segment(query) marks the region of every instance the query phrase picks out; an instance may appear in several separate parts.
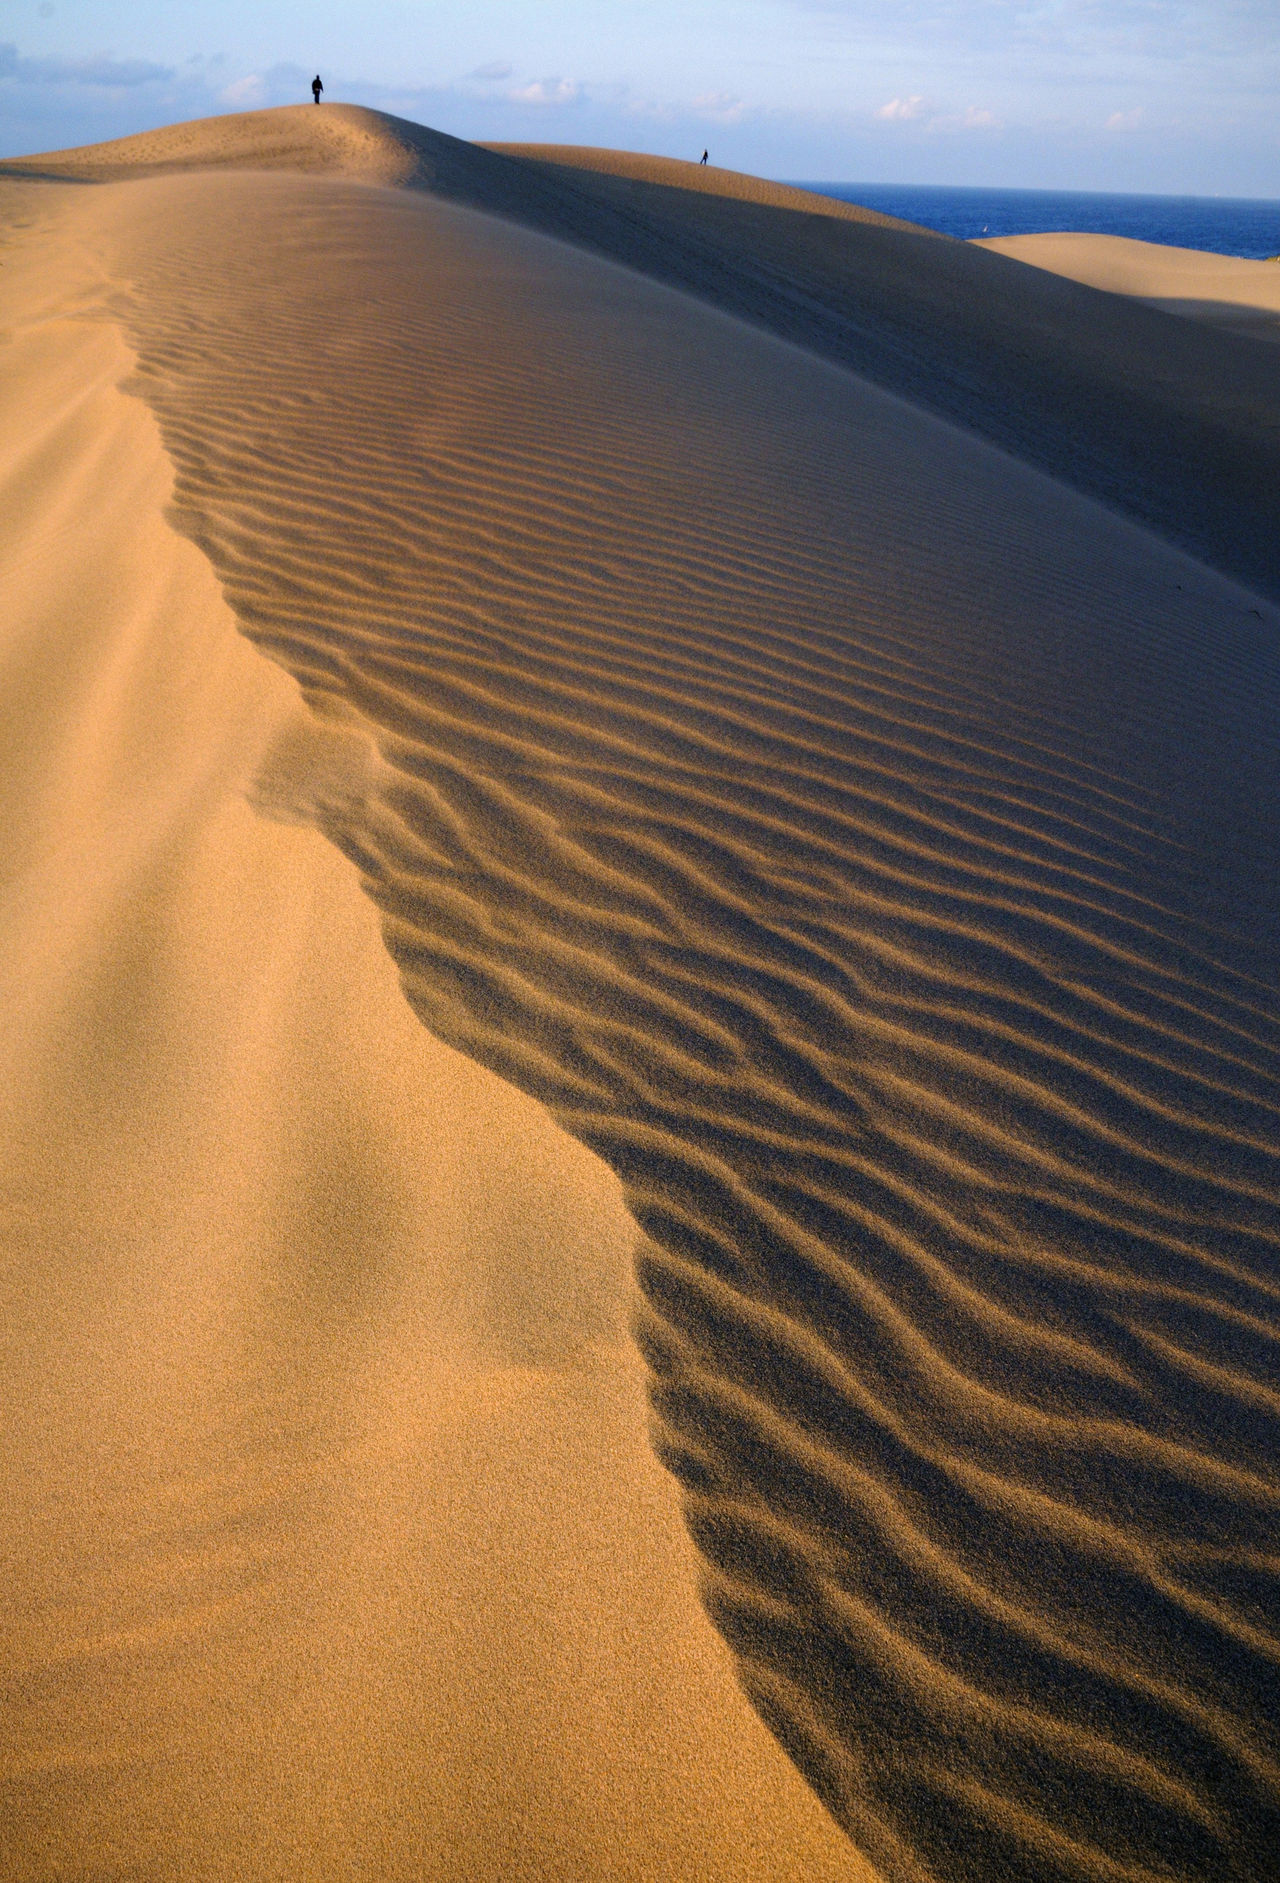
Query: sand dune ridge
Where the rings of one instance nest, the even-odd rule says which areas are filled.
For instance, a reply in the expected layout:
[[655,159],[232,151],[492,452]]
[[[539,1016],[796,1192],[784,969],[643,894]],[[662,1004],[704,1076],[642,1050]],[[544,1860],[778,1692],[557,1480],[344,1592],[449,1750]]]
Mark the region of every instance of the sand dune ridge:
[[[619,1173],[651,1244],[640,1265],[659,1440],[707,1563],[707,1601],[758,1707],[858,1844],[894,1878],[1264,1878],[1277,1832],[1276,1329],[1278,1050],[1274,821],[1275,612],[1088,503],[860,382],[633,275],[453,206],[333,180],[193,178],[136,184],[117,236],[140,375],[177,465],[180,524],[206,548],[248,633],[300,679],[319,712],[355,713],[377,736],[386,782],[315,813],[364,874],[412,1003],[429,1028],[537,1096]],[[255,265],[287,232],[296,293],[282,296]],[[368,280],[380,282],[379,322],[364,317]]]

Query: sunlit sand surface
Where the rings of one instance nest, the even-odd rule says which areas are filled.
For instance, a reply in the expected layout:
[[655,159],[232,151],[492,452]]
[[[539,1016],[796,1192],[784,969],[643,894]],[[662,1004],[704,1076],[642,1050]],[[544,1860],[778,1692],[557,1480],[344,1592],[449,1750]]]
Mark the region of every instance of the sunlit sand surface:
[[1247,403],[1257,347],[983,250],[645,159],[478,150],[362,111],[259,113],[14,167],[0,180],[11,318],[5,754],[13,782],[4,928],[10,1373],[8,1861],[19,1875],[787,1878],[1263,1883],[1280,1839],[1277,1304],[1280,1299],[1277,648],[1270,406]]
[[173,475],[146,407],[118,390],[133,364],[106,312],[113,289],[93,258],[108,202],[52,206],[40,195],[9,202],[4,420],[3,879],[0,950],[4,1373],[1,1875],[9,1877],[282,1878],[859,1878],[866,1870],[735,1685],[731,1657],[698,1604],[696,1553],[646,1434],[643,1367],[628,1334],[636,1230],[614,1177],[532,1101],[433,1039],[411,1015],[354,869],[285,802],[317,750],[349,782],[378,768],[359,726],[322,734],[291,681],[239,636],[208,561],[165,522]]
[[1249,338],[1280,341],[1280,262],[1224,256],[1112,236],[1071,234],[1046,234],[981,240],[978,246],[1105,291],[1135,297],[1152,307],[1193,318]]

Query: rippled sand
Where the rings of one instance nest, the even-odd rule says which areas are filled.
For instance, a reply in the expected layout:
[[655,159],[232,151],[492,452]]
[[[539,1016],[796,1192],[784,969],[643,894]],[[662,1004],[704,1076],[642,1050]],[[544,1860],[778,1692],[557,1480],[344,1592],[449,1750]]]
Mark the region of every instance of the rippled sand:
[[[202,552],[239,624],[305,697],[219,788],[255,842],[303,843],[348,898],[354,861],[416,1016],[412,1051],[462,1050],[495,1107],[536,1099],[601,1162],[569,1162],[608,1247],[624,1235],[606,1164],[642,1234],[635,1330],[648,1366],[658,1453],[681,1486],[705,1604],[754,1706],[832,1816],[810,1819],[727,1692],[692,1611],[678,1625],[706,1663],[704,1767],[651,1724],[652,1824],[670,1823],[693,1773],[726,1816],[705,1831],[725,1875],[981,1879],[1266,1879],[1280,1835],[1277,1697],[1278,903],[1275,546],[1251,472],[1275,443],[1241,395],[1255,349],[961,244],[665,169],[478,151],[351,111],[265,113],[65,159],[111,185],[1,184],[58,222],[90,321],[119,326],[175,470],[173,555]],[[338,1531],[359,1552],[382,1522],[398,1537],[395,1778],[356,1787],[368,1824],[445,1718],[474,1725],[467,1696],[403,1711],[416,1629],[431,1667],[439,1623],[402,1561],[424,1532],[459,1577],[487,1558],[465,1515],[500,1495],[452,1435],[447,1502],[387,1504],[374,1473]],[[620,1387],[608,1444],[594,1403],[580,1409],[570,1456],[509,1507],[597,1492],[619,1459],[637,1502],[622,1545],[588,1516],[579,1545],[634,1626],[627,1673],[673,1666],[636,1553],[659,1533],[663,1575],[689,1590]],[[461,1302],[506,1295],[506,1361],[562,1379],[565,1318],[613,1382],[630,1378],[618,1307],[567,1309],[555,1254],[515,1275],[504,1243],[462,1262]],[[636,1799],[638,1782],[580,1752],[581,1709],[609,1703],[608,1660],[568,1689],[558,1660],[582,1628],[569,1569],[546,1604],[521,1696],[558,1713],[554,1823],[566,1800]],[[695,1844],[533,1853],[501,1788],[485,1853],[496,1874],[703,1876]],[[382,1742],[361,1674],[380,1625],[377,1574],[365,1569],[342,1733],[313,1721],[332,1825],[349,1835],[343,1760]],[[989,423],[951,424],[984,388],[924,316],[946,291],[975,350],[1018,360]],[[501,1559],[486,1586],[509,1623],[482,1636],[475,1665],[499,1671],[539,1573]],[[834,313],[821,334],[804,331],[782,259],[820,253]],[[544,1428],[542,1387],[492,1441],[505,1475]],[[35,1787],[22,1861],[72,1820],[48,1774]],[[368,1380],[323,1347],[306,1378],[363,1408]],[[425,1788],[433,1837],[476,1824],[473,1794]],[[306,1787],[287,1777],[267,1815],[307,1817]],[[540,1143],[551,1122],[527,1110],[495,1140]],[[1031,383],[1055,411],[1047,442],[1010,455],[1037,427]],[[346,1261],[357,1294],[383,1240],[375,1230]],[[469,1875],[467,1857],[436,1843],[426,1874]],[[530,1738],[500,1707],[489,1756]],[[378,1111],[348,1130],[357,1155],[385,1129]],[[347,1210],[340,1171],[315,1246]],[[410,1420],[399,1457],[443,1442]],[[463,1158],[432,1193],[458,1209]],[[1206,444],[1159,475],[1170,438]],[[1159,416],[1145,435],[1111,386]],[[209,1572],[211,1534],[190,1545],[191,1573]],[[413,1236],[396,1271],[421,1288]],[[83,1520],[99,1551],[112,1506]],[[1177,357],[1190,377],[1159,401]]]

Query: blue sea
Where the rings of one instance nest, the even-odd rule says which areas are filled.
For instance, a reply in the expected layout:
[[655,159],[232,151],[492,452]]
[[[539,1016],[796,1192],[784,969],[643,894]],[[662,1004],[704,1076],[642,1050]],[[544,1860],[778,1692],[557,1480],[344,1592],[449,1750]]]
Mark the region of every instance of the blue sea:
[[799,185],[964,239],[1065,231],[1107,234],[1249,258],[1265,258],[1280,255],[1280,202],[1265,200],[903,185],[811,182]]

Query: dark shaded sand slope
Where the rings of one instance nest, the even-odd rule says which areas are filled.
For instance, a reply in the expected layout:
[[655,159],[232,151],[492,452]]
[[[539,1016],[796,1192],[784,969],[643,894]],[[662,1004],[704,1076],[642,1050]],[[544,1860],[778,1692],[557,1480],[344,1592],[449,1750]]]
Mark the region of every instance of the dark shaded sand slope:
[[[413,1006],[429,1029],[535,1095],[615,1168],[649,1240],[639,1268],[657,1434],[705,1561],[705,1598],[757,1707],[851,1836],[891,1879],[1265,1883],[1279,1842],[1279,1087],[1276,609],[1088,500],[851,374],[598,258],[426,195],[327,177],[197,175],[128,183],[101,255],[178,473],[176,522],[206,550],[247,633],[300,680],[318,714],[371,727],[386,763],[374,784],[297,755],[273,789],[358,861]],[[1043,278],[1081,334],[1074,359],[1114,357],[1085,317],[1112,302]]]
[[[1280,387],[1263,339],[1176,331],[1151,307],[1103,302],[1060,277],[1056,290],[976,260],[976,248],[864,212],[856,224],[822,213],[788,214],[778,199],[746,200],[703,170],[695,164],[557,147],[497,145],[642,224],[645,240],[630,253],[593,232],[593,245],[807,347],[954,421],[1140,520],[1229,573],[1280,597]],[[804,193],[788,192],[788,210],[805,208]]]
[[327,170],[431,192],[539,228],[682,288],[926,406],[1129,514],[1223,570],[1280,599],[1280,387],[1266,342],[1187,326],[1152,308],[1124,301],[853,205],[693,163],[571,147],[477,146],[359,107],[296,107],[199,122],[109,144],[0,166],[0,172],[104,178],[201,164]]

